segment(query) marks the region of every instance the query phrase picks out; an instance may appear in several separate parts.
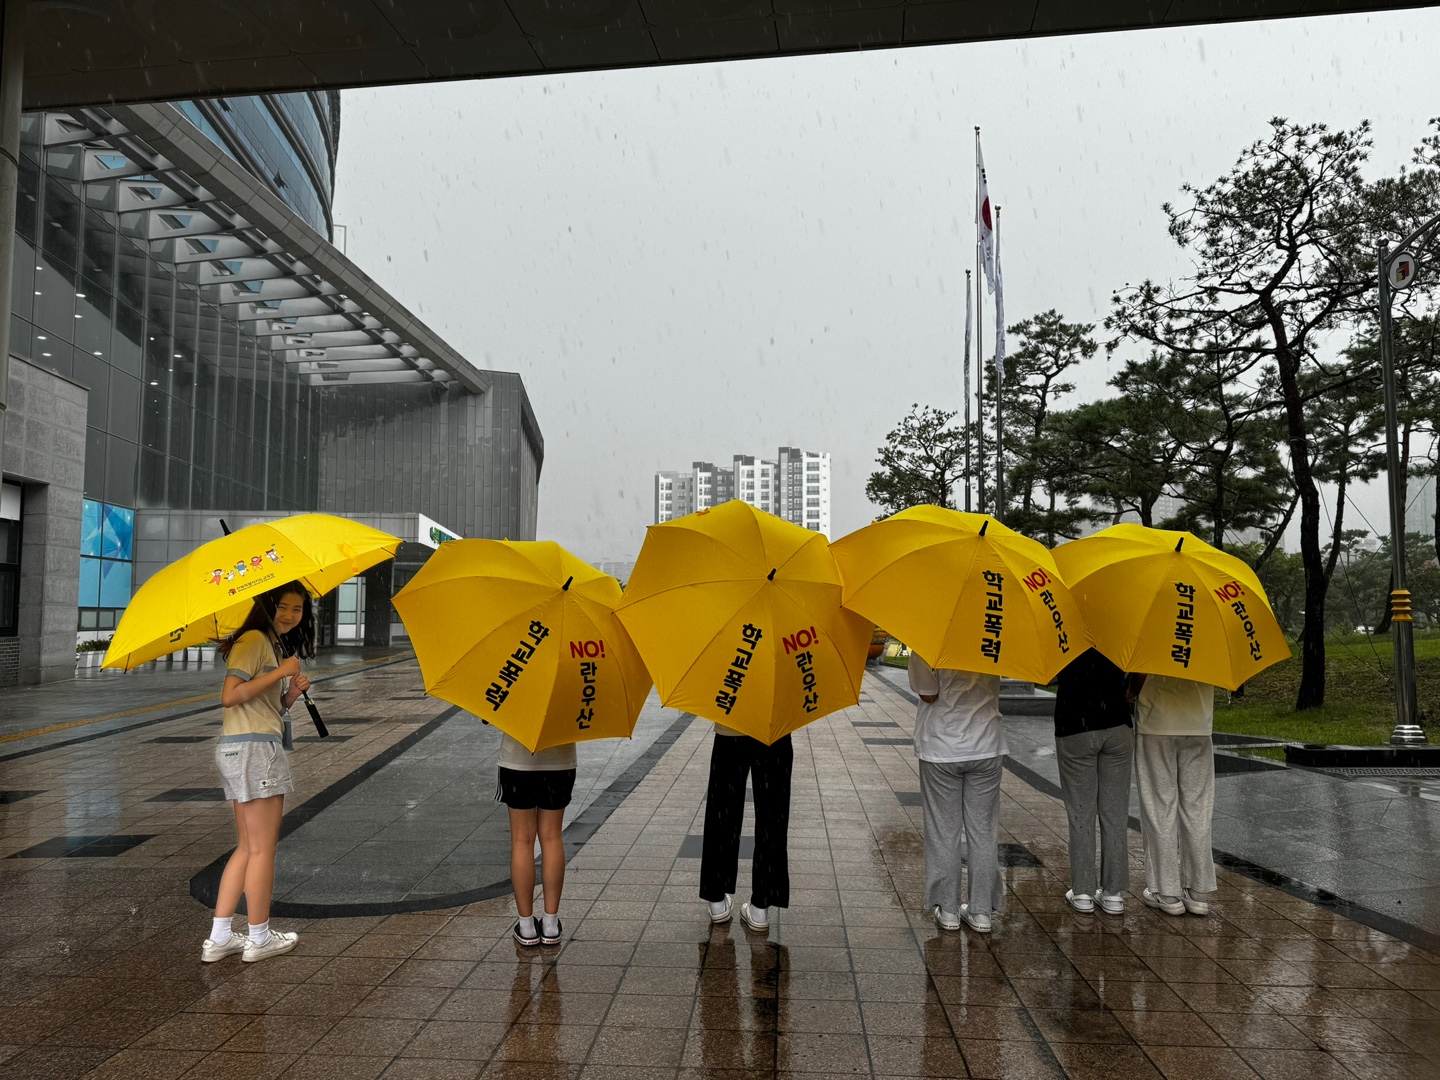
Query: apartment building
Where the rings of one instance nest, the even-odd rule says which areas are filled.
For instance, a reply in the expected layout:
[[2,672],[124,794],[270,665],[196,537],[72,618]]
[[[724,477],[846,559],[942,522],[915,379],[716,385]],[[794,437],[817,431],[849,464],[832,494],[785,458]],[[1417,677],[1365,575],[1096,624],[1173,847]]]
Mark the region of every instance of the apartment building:
[[655,503],[654,522],[664,522],[737,498],[764,511],[829,536],[831,526],[831,459],[828,453],[781,446],[776,459],[764,459],[742,454],[733,455],[728,469],[709,461],[693,461],[690,471],[657,471],[654,482]]

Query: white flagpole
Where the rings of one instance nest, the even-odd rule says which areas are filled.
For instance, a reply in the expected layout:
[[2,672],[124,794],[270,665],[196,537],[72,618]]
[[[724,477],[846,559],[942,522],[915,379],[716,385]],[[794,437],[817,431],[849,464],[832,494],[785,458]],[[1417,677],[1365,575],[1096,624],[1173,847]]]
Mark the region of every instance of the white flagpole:
[[966,316],[964,346],[964,419],[965,459],[964,494],[964,511],[971,512],[971,441],[970,437],[971,413],[971,362],[972,316],[971,273],[967,268],[965,272],[966,284]]
[[1005,471],[1003,457],[1003,394],[1005,338],[1004,319],[1003,282],[1001,274],[999,235],[999,220],[1000,208],[997,204],[995,208],[995,286],[996,344],[995,363],[996,385],[996,455],[997,475],[996,498],[996,517],[1001,520],[1005,510]]
[[[986,512],[985,473],[985,457],[983,439],[984,415],[984,366],[980,359],[980,350],[977,349],[977,369],[979,376],[976,381],[976,405],[979,422],[976,439],[976,470],[978,510],[982,514]],[[975,126],[976,164],[976,209],[977,231],[976,254],[976,304],[977,322],[983,326],[983,295],[980,290],[980,282],[984,267],[982,246],[979,235],[979,228],[983,194],[983,178],[980,144],[980,127]]]

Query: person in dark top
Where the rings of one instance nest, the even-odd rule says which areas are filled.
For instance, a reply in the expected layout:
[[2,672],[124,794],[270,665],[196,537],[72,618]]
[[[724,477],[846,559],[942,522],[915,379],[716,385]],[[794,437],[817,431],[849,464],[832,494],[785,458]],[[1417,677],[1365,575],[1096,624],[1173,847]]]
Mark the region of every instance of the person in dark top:
[[[1128,881],[1127,823],[1134,741],[1125,673],[1093,647],[1072,661],[1059,675],[1054,718],[1057,757],[1062,794],[1068,815],[1071,888],[1064,896],[1068,905],[1079,913],[1093,913],[1097,905],[1107,914],[1123,914]],[[1097,814],[1100,826],[1100,867],[1098,892],[1095,859]]]

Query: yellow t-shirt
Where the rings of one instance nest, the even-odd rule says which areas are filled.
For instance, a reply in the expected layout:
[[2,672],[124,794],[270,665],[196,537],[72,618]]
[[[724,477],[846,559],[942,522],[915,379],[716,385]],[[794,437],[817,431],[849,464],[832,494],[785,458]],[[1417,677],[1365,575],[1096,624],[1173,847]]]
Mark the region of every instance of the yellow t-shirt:
[[[282,698],[287,680],[281,679],[264,692],[239,705],[224,708],[222,737],[238,735],[259,735],[272,737],[278,741],[283,739],[284,725]],[[227,659],[226,677],[234,676],[246,681],[275,670],[278,666],[278,659],[273,645],[263,633],[257,630],[247,632],[235,644]]]

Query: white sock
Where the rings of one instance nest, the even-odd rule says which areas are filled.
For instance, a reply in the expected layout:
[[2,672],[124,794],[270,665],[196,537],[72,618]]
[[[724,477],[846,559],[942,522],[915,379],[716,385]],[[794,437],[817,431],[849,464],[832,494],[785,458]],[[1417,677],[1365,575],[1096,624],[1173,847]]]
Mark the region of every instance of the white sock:
[[749,908],[749,911],[752,921],[759,924],[768,924],[768,907],[757,907],[752,903]]
[[212,930],[209,939],[217,945],[225,945],[232,936],[232,917],[221,918],[217,917],[212,919]]
[[558,913],[552,914],[547,912],[543,914],[542,925],[543,935],[549,937],[554,937],[558,935],[560,926]]
[[519,917],[519,926],[522,936],[528,938],[536,936],[536,928],[533,916]]
[[725,913],[727,905],[726,900],[709,902],[709,910],[711,915],[718,916]]
[[268,921],[258,924],[250,924],[248,934],[249,940],[252,944],[259,945],[264,944],[268,938],[269,934],[269,925]]

